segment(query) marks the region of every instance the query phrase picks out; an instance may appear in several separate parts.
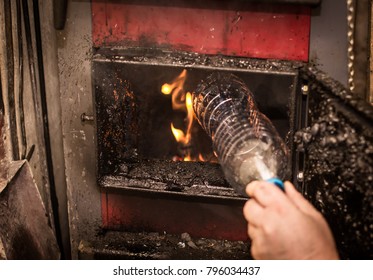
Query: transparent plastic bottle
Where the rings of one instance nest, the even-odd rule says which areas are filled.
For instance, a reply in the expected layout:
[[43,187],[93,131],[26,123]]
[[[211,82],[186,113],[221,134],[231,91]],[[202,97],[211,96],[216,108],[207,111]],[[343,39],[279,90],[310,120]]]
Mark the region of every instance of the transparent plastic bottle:
[[270,121],[265,115],[258,111],[254,101],[253,95],[245,84],[236,75],[217,72],[210,75],[205,81],[201,82],[193,94],[193,107],[198,121],[212,139],[213,147],[228,183],[233,187],[238,194],[245,196],[245,187],[250,182],[258,179],[270,181],[281,186],[281,179],[285,178],[287,170],[288,154],[287,147]]

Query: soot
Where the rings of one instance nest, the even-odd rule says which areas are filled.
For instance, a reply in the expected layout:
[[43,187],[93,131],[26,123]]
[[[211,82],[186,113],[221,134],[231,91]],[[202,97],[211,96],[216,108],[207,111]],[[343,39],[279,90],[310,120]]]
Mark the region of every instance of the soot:
[[366,258],[371,259],[373,255],[373,143],[373,110],[371,106],[348,91],[339,84],[313,68],[304,70],[303,76],[309,83],[311,90],[309,94],[309,126],[296,133],[295,138],[298,150],[304,151],[306,158],[305,180],[306,194],[314,204],[326,217],[332,229],[342,258]]

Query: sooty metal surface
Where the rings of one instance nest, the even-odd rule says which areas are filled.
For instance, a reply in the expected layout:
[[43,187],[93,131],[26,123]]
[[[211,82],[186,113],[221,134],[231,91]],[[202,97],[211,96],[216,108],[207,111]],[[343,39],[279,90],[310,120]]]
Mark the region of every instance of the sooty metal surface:
[[309,126],[296,133],[295,140],[300,151],[304,151],[306,160],[304,175],[304,184],[305,194],[326,217],[332,229],[342,258],[373,259],[373,110],[372,106],[352,94],[339,84],[314,68],[310,67],[301,70],[301,76],[309,86]]
[[201,238],[193,238],[189,233],[185,232],[179,235],[172,235],[167,233],[147,232],[122,232],[104,231],[96,236],[95,240],[91,241],[81,240],[79,247],[79,259],[159,259],[163,260],[172,259],[177,259],[181,260],[190,259],[196,260],[203,259],[241,260],[250,259],[250,242],[220,240]]
[[222,198],[226,197],[235,198],[236,196],[233,189],[228,187],[223,176],[219,165],[203,162],[174,162],[170,160],[151,159],[145,159],[134,163],[121,163],[113,175],[107,175],[102,177],[99,182],[101,186],[111,188],[134,190],[139,190],[159,193],[174,193],[189,196],[217,197]]

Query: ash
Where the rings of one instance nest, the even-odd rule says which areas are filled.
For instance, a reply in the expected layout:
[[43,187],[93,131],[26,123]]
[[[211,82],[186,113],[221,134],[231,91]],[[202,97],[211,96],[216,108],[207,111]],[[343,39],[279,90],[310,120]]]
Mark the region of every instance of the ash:
[[240,241],[219,240],[193,237],[186,232],[179,235],[171,234],[165,232],[161,233],[155,232],[123,232],[110,231],[106,232],[101,232],[97,235],[95,240],[88,241],[86,240],[81,241],[79,247],[79,253],[80,259],[173,259],[177,260],[186,259],[191,259],[195,260],[202,259],[226,259],[239,260],[252,259],[250,253],[250,245],[248,242]]

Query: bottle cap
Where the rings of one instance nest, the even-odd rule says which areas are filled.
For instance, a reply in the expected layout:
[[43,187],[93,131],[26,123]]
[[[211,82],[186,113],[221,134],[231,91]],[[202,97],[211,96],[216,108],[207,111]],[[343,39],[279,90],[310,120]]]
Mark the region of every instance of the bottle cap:
[[275,185],[281,189],[283,191],[285,191],[284,187],[284,183],[278,178],[274,177],[272,178],[271,178],[267,180],[266,181]]

